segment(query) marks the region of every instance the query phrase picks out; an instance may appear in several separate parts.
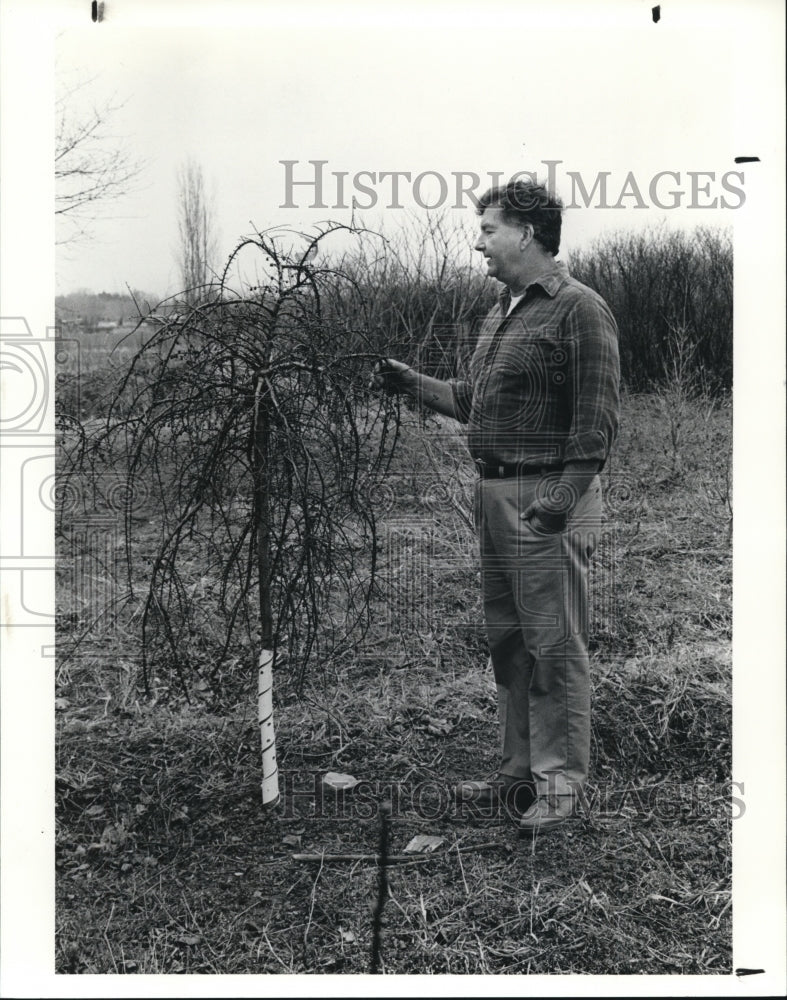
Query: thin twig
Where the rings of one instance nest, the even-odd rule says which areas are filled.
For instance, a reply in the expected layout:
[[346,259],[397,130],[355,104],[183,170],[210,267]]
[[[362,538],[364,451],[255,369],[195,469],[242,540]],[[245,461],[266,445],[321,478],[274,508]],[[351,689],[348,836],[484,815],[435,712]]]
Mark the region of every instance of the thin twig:
[[108,930],[114,914],[115,905],[113,901],[110,911],[104,930],[103,936],[107,946],[111,960],[115,968],[115,973],[119,970],[113,952],[112,947],[107,934]]
[[388,889],[387,873],[389,838],[389,827],[391,811],[391,803],[385,800],[380,807],[380,852],[378,856],[379,875],[378,880],[378,897],[373,920],[373,932],[371,966],[371,974],[379,974],[381,958],[380,954],[382,922],[382,916]]
[[470,892],[466,878],[463,864],[461,856],[461,851],[458,839],[454,833],[454,846],[458,858],[460,870],[466,894],[469,898]]
[[304,932],[302,941],[305,955],[307,939],[311,924],[315,903],[317,882],[319,881],[323,868],[322,862],[313,883],[310,902],[310,907],[306,925]]

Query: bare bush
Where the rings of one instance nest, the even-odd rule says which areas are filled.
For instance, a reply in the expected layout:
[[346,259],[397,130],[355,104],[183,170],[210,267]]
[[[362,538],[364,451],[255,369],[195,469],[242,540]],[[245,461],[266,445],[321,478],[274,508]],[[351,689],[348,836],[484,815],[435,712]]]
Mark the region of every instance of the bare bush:
[[691,377],[702,377],[707,390],[714,393],[729,391],[732,383],[732,241],[730,232],[700,226],[691,233],[654,227],[639,233],[619,232],[601,236],[586,250],[572,252],[568,263],[575,278],[595,289],[608,303],[619,325],[622,378],[631,391],[643,391],[671,382],[675,329],[680,328],[684,340],[693,344],[690,366]]
[[411,216],[406,224],[381,247],[379,241],[364,240],[341,260],[341,266],[353,279],[367,302],[371,334],[375,347],[381,354],[398,358],[435,377],[446,378],[459,374],[467,364],[474,348],[478,321],[488,312],[496,294],[491,282],[481,275],[473,259],[475,238],[468,225],[455,226],[445,212],[433,212],[423,218]]

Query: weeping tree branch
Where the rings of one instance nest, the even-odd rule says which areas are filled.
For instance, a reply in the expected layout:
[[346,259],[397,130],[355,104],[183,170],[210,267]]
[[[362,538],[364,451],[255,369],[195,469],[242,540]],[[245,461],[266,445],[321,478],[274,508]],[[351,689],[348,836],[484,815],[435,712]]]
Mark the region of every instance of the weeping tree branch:
[[[248,648],[261,650],[257,669],[288,666],[289,675],[300,685],[310,665],[358,643],[369,625],[376,559],[376,531],[372,487],[386,467],[397,435],[397,403],[368,393],[368,374],[379,354],[369,346],[378,332],[369,329],[365,300],[354,281],[331,263],[317,267],[315,253],[324,239],[346,227],[326,225],[307,238],[305,248],[294,252],[281,247],[288,234],[255,233],[235,248],[209,298],[163,320],[135,353],[118,384],[105,421],[83,451],[125,468],[131,499],[143,485],[155,507],[159,534],[146,569],[134,564],[134,546],[127,544],[129,581],[145,580],[140,634],[142,673],[146,687],[173,684],[187,692],[197,675],[220,693],[233,659],[248,663]],[[186,584],[198,561],[206,593],[196,602]],[[258,696],[261,700],[271,686],[259,676]]]

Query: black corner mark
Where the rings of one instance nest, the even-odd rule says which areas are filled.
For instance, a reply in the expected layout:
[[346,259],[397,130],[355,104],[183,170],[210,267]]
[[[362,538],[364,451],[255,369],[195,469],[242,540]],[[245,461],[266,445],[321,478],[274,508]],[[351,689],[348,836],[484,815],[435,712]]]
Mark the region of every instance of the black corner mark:
[[735,968],[735,976],[745,976],[759,974],[764,974],[765,970],[763,969],[751,969],[741,967],[743,968]]
[[660,5],[658,5],[653,7],[651,11],[653,23],[659,23],[661,15],[660,10]]
[[738,156],[733,159],[736,164],[754,162],[760,162],[760,158],[756,156]]

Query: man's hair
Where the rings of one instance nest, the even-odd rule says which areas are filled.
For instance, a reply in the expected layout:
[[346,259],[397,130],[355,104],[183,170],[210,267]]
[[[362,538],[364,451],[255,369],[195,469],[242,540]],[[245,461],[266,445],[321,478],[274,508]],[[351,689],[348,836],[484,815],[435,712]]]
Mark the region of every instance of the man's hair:
[[503,218],[510,224],[519,225],[530,224],[534,231],[534,238],[546,251],[554,256],[558,253],[560,244],[563,204],[559,197],[551,193],[546,186],[529,179],[510,180],[505,186],[494,186],[484,193],[478,201],[477,214],[482,215],[485,209],[491,207],[501,207]]

